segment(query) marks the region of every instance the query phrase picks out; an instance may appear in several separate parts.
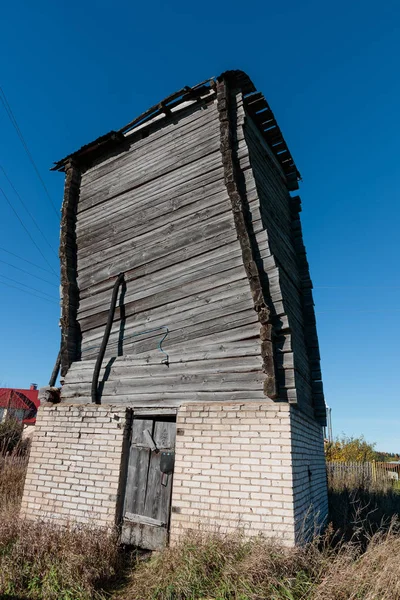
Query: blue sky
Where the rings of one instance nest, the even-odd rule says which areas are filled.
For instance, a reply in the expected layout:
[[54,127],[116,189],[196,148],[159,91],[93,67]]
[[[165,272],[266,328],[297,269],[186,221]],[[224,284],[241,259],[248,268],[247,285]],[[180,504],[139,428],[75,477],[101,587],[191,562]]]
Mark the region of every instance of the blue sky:
[[[382,450],[400,451],[399,368],[398,341],[400,330],[398,159],[400,88],[399,76],[400,6],[397,0],[323,3],[319,1],[254,2],[160,2],[146,3],[92,1],[17,1],[3,5],[0,27],[1,84],[55,205],[61,206],[63,175],[49,172],[51,163],[110,129],[120,127],[142,111],[175,90],[231,68],[245,69],[271,104],[304,180],[301,186],[303,228],[314,285],[326,399],[333,410],[334,434],[364,435]],[[0,259],[30,272],[26,274],[0,262],[0,281],[15,285],[5,276],[46,293],[48,302],[0,284],[0,386],[26,387],[33,381],[43,386],[48,381],[59,346],[57,278],[1,251]],[[59,232],[57,218],[4,110],[0,104],[0,162],[37,221],[49,244],[57,250]],[[0,193],[0,246],[44,267],[48,267]],[[0,185],[24,219],[51,266],[58,272],[58,260],[23,210],[1,171]]]

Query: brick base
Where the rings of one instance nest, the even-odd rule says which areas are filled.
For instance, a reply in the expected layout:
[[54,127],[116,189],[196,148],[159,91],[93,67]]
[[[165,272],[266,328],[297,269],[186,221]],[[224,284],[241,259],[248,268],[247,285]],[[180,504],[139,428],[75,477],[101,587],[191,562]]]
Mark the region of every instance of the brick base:
[[[175,542],[186,530],[199,527],[206,530],[230,532],[243,528],[248,535],[263,534],[270,537],[277,537],[289,545],[301,541],[309,531],[325,522],[327,512],[327,491],[322,429],[316,422],[287,403],[271,402],[261,403],[253,402],[186,404],[179,409],[177,419],[176,456],[172,496],[171,539]],[[25,517],[89,522],[106,527],[113,526],[120,516],[124,487],[125,461],[128,455],[130,410],[122,407],[59,404],[40,408],[33,440],[21,510]]]

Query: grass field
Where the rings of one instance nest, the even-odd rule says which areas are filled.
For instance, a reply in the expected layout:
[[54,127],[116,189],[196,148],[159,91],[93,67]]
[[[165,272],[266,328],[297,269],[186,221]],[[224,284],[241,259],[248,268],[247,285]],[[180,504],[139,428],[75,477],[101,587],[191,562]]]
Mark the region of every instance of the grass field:
[[44,523],[30,523],[18,518],[19,503],[22,492],[27,458],[15,452],[9,456],[0,457],[0,597],[6,599],[81,600],[110,598],[118,600],[400,600],[400,529],[396,517],[400,510],[400,493],[391,487],[365,489],[344,481],[330,480],[330,506],[332,523],[323,535],[303,547],[292,549],[285,548],[277,541],[269,541],[263,538],[247,539],[241,532],[228,536],[217,534],[192,533],[175,546],[153,554],[125,553],[118,549],[117,536],[89,527],[57,527]]

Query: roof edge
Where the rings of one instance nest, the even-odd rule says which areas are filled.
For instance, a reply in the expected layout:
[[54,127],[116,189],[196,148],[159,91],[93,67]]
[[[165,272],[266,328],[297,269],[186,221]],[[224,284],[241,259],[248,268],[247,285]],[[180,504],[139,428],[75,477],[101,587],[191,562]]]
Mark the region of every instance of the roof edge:
[[168,96],[158,103],[151,107],[117,131],[111,131],[89,143],[54,164],[51,170],[64,172],[68,162],[72,161],[80,165],[87,166],[104,154],[122,147],[129,143],[126,138],[126,134],[144,125],[159,115],[169,116],[173,108],[189,100],[198,100],[208,92],[216,87],[216,82],[224,80],[233,88],[240,89],[244,97],[246,110],[255,123],[272,152],[283,170],[290,191],[298,189],[298,182],[301,178],[272,111],[262,93],[258,92],[250,77],[243,70],[227,70],[217,77],[210,78],[192,87],[187,86]]

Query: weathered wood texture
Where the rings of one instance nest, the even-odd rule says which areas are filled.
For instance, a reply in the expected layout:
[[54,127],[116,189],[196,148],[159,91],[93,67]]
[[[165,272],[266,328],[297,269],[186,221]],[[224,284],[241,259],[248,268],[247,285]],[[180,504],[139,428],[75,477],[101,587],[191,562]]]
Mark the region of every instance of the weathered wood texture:
[[323,419],[318,347],[309,278],[296,201],[289,196],[295,167],[289,154],[288,163],[265,141],[273,135],[260,130],[269,119],[258,114],[259,94],[247,96],[222,77],[207,97],[146,127],[146,135],[127,135],[124,149],[99,159],[82,174],[75,229],[77,252],[77,328],[82,334],[81,360],[70,367],[62,391],[63,398],[77,402],[89,402],[91,375],[106,323],[113,284],[118,273],[124,272],[126,285],[121,292],[107,349],[100,387],[103,401],[121,402],[135,406],[178,406],[184,400],[265,400],[266,396],[297,403],[307,412]]
[[242,117],[242,127],[238,129],[238,143],[241,165],[246,183],[251,189],[256,188],[259,201],[259,206],[264,227],[256,236],[258,243],[268,243],[273,259],[267,261],[260,256],[265,276],[264,283],[268,286],[275,311],[275,329],[283,339],[291,335],[285,350],[293,359],[286,359],[286,366],[279,365],[280,396],[298,404],[304,410],[323,422],[325,417],[325,408],[322,390],[318,348],[310,276],[303,243],[299,215],[300,201],[291,198],[280,167],[260,133],[255,123],[257,116],[252,108],[251,98],[243,100],[242,94],[237,94],[238,110]]
[[162,474],[160,467],[162,452],[173,452],[175,448],[176,422],[145,419],[133,419],[132,428],[132,434],[125,493],[124,514],[121,531],[122,542],[144,548],[156,550],[161,548],[166,544],[168,531],[172,485],[172,474]]
[[[82,334],[82,362],[74,364],[66,378],[62,393],[65,400],[88,401],[92,370],[85,368],[97,356],[107,318],[112,287],[116,275],[123,270],[127,287],[122,291],[107,349],[100,389],[104,403],[111,398],[129,404],[176,406],[184,400],[243,399],[264,399],[263,386],[266,378],[260,353],[259,327],[224,176],[224,169],[220,147],[220,124],[215,94],[205,103],[189,107],[177,118],[168,120],[144,138],[135,142],[126,152],[111,156],[83,173],[77,223],[79,305],[78,319]],[[268,246],[260,244],[260,252],[265,259],[270,255]],[[257,231],[262,227],[261,215],[253,225]],[[143,357],[145,360],[139,369],[133,361]],[[249,200],[255,199],[255,191],[249,190]]]
[[61,285],[61,373],[63,377],[67,372],[72,362],[80,359],[80,346],[81,338],[77,315],[79,303],[79,292],[77,282],[77,254],[76,231],[76,219],[81,179],[80,171],[72,161],[68,161],[65,168],[66,178],[65,176],[64,196],[62,208],[60,245]]

